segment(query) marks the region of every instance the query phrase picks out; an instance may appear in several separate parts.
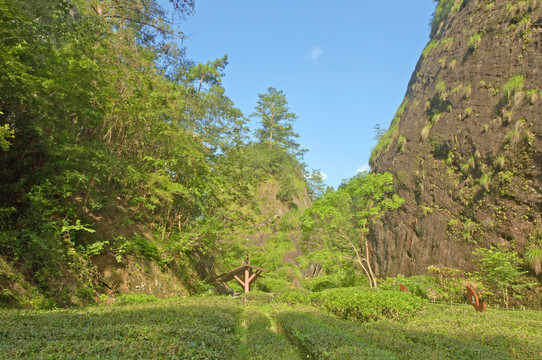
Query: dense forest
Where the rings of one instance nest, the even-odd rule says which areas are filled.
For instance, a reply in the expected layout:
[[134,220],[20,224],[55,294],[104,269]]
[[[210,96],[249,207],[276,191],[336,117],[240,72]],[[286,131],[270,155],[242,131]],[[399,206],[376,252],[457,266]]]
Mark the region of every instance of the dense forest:
[[[227,235],[246,229],[270,225],[276,213],[265,212],[255,195],[265,187],[273,190],[283,211],[306,206],[323,185],[317,171],[310,177],[302,160],[304,150],[299,147],[293,127],[296,115],[289,110],[285,93],[272,87],[260,96],[252,117],[261,124],[252,137],[248,132],[247,119],[225,94],[221,81],[228,62],[227,56],[202,64],[191,62],[177,44],[182,43],[183,34],[175,23],[167,20],[169,14],[155,2],[111,1],[2,1],[0,19],[1,74],[0,87],[1,144],[0,157],[0,252],[4,297],[8,300],[21,295],[11,291],[14,283],[27,284],[26,294],[32,299],[34,292],[68,305],[75,298],[92,298],[102,285],[92,260],[101,254],[110,253],[121,263],[128,254],[144,258],[163,268],[179,268],[187,287],[198,290],[194,262],[210,262],[219,252],[227,264],[229,251],[237,245],[227,243]],[[171,0],[177,20],[192,15],[193,1]]]

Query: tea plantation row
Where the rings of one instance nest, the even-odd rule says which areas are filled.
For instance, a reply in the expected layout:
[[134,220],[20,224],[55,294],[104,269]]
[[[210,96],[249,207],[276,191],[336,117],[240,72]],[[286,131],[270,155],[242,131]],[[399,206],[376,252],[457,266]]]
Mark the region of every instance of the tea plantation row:
[[292,359],[528,359],[539,359],[542,352],[542,313],[533,311],[506,311],[491,309],[477,314],[471,306],[451,306],[426,303],[410,294],[391,295],[389,302],[375,303],[378,296],[390,297],[389,292],[358,289],[345,289],[318,293],[313,296],[298,292],[282,295],[282,301],[255,292],[243,300],[229,297],[199,297],[140,303],[134,302],[79,309],[45,311],[25,310],[0,310],[0,359]]

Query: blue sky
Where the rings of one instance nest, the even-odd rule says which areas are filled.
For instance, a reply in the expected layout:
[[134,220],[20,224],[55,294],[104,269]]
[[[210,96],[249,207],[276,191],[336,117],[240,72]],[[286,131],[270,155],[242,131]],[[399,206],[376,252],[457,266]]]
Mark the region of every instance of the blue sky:
[[[374,126],[379,123],[386,130],[405,94],[408,82],[418,59],[429,38],[429,24],[436,5],[432,0],[413,0],[361,1],[343,0],[327,1],[277,0],[273,1],[237,0],[196,0],[196,13],[181,24],[181,30],[190,37],[184,42],[189,59],[204,63],[228,54],[229,62],[223,82],[227,95],[246,116],[252,113],[258,99],[258,93],[263,93],[271,86],[284,91],[291,110],[299,116],[293,129],[300,134],[300,145],[310,151],[304,156],[309,169],[320,169],[325,175],[327,184],[336,188],[342,181],[355,175],[358,170],[368,169],[367,163],[374,144]],[[252,127],[258,126],[257,119],[253,119]]]

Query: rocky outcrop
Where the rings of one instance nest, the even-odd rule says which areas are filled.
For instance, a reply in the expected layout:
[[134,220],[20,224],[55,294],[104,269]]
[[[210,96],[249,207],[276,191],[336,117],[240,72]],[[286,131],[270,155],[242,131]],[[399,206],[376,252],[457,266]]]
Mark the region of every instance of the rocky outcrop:
[[[434,22],[430,41],[420,58],[408,87],[405,100],[390,129],[372,157],[372,172],[391,172],[395,175],[398,192],[405,200],[404,208],[389,215],[372,232],[371,242],[379,275],[414,274],[422,273],[430,265],[446,266],[468,270],[472,268],[472,250],[477,247],[501,243],[523,254],[526,247],[542,224],[542,81],[542,2],[533,0],[513,1],[466,0],[453,2],[441,0],[442,20]],[[443,2],[453,4],[443,10]]]

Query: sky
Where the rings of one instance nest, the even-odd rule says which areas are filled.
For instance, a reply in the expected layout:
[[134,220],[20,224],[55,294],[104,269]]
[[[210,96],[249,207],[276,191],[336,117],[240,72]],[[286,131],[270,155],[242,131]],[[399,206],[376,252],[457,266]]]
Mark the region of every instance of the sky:
[[[227,95],[246,116],[252,114],[260,93],[265,93],[269,86],[284,91],[290,108],[299,117],[294,124],[294,131],[298,133],[301,147],[309,150],[304,159],[310,169],[321,170],[327,184],[336,188],[343,181],[369,168],[368,161],[372,149],[376,144],[374,127],[378,124],[387,129],[406,92],[408,82],[423,49],[429,40],[430,23],[436,4],[433,0],[388,0],[384,1],[322,0],[284,0],[266,1],[244,0],[196,0],[195,14],[181,22],[181,30],[189,37],[184,42],[188,59],[204,63],[228,55],[229,64],[226,68],[223,83]],[[259,127],[258,119],[252,119],[251,128]]]

